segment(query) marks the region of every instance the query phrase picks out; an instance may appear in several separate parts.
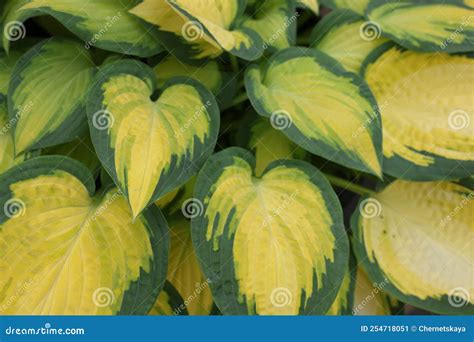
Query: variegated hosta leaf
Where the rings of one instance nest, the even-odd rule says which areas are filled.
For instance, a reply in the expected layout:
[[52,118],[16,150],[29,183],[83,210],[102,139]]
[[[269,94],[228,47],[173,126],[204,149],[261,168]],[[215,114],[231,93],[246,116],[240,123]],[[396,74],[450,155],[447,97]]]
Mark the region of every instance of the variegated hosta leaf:
[[371,282],[366,273],[362,267],[358,267],[356,272],[354,300],[352,311],[352,315],[373,315],[371,316],[388,315],[392,314],[388,298],[384,293],[383,289],[386,284],[385,282],[377,283]]
[[322,4],[327,6],[333,9],[344,9],[353,11],[360,15],[364,15],[365,11],[371,0],[321,0]]
[[356,285],[356,279],[355,281],[357,267],[355,258],[351,252],[348,264],[345,271],[343,280],[336,297],[334,301],[329,309],[325,315],[351,315],[354,301],[354,297]]
[[474,51],[474,2],[470,0],[426,0],[422,2],[418,0],[407,0],[392,2],[388,2],[384,0],[375,0],[370,2],[367,11],[367,17],[381,29],[383,35],[387,36],[408,49],[420,51],[438,51],[443,50],[448,53]]
[[418,53],[411,51],[403,51],[395,46],[380,55],[376,50],[373,56],[369,56],[365,73],[366,79],[378,102],[383,123],[383,134],[384,172],[399,178],[419,180],[453,179],[464,178],[474,173],[474,98],[472,94],[472,77],[468,76],[474,74],[474,58],[460,55],[453,56],[445,54]]
[[364,198],[352,218],[351,223],[354,233],[355,251],[358,259],[368,272],[371,279],[377,283],[385,283],[383,289],[400,300],[433,312],[448,314],[474,314],[474,274],[470,271],[474,262],[474,250],[471,245],[474,238],[474,229],[472,218],[474,207],[472,188],[459,184],[444,181],[436,182],[412,182],[397,180],[372,198]]
[[278,49],[286,48],[295,44],[296,38],[296,27],[298,15],[296,11],[295,2],[286,0],[274,0],[270,1],[257,2],[255,6],[251,8],[251,15],[243,19],[242,26],[253,30],[258,33],[263,40],[263,49],[265,50],[269,48]]
[[198,176],[195,195],[202,205],[201,215],[193,218],[192,225],[193,242],[205,275],[209,280],[215,302],[223,314],[274,314],[278,315],[317,314],[326,313],[336,296],[338,288],[341,284],[348,261],[348,243],[342,220],[342,212],[336,196],[328,183],[317,169],[303,161],[274,162],[260,178],[253,176],[255,160],[248,151],[238,148],[229,148],[210,157]]
[[[133,0],[122,0],[118,1],[102,0],[90,0],[86,1],[74,0],[8,0],[2,19],[2,25],[10,30],[11,36],[4,34],[3,46],[8,50],[9,40],[19,39],[18,35],[26,35],[26,30],[22,22],[31,17],[42,15],[50,15],[60,22],[69,30],[85,42],[85,48],[96,46],[102,49],[144,57],[155,55],[161,50],[155,31],[151,26],[128,12],[137,2]],[[11,30],[16,27],[16,31]]]
[[359,73],[363,62],[371,52],[384,43],[388,42],[388,40],[380,36],[380,32],[377,27],[369,24],[362,18],[358,15],[350,11],[344,10],[335,10],[321,20],[315,28],[311,37],[312,47],[317,49],[326,53],[341,63],[346,70],[356,73]]
[[[191,228],[188,220],[181,217],[172,217],[169,224],[170,228],[171,244],[169,258],[168,279],[174,286],[183,298],[187,311],[191,315],[209,315],[213,306],[213,301],[209,282],[202,272],[196,256],[191,237]],[[180,309],[178,313],[181,313],[182,309]],[[197,210],[196,214],[200,213]]]
[[252,117],[250,121],[243,124],[238,136],[243,138],[243,145],[253,152],[256,160],[255,173],[259,177],[268,165],[277,160],[296,159],[307,159],[310,154],[290,140],[279,130],[271,125],[267,119],[259,117],[255,118]]
[[0,279],[0,313],[8,314],[62,315],[145,314],[150,310],[165,280],[167,264],[168,240],[166,222],[160,211],[152,206],[134,221],[125,198],[114,189],[101,195],[94,195],[95,189],[94,180],[88,170],[78,162],[63,156],[34,157],[0,176],[0,238],[0,268],[2,272]]
[[189,77],[200,82],[215,95],[221,109],[228,107],[235,97],[236,90],[236,77],[229,72],[221,71],[218,62],[213,60],[206,60],[196,65],[192,65],[182,61],[170,54],[161,60],[154,68],[155,73],[158,81],[158,86],[161,87],[171,78],[181,76]]
[[297,4],[303,7],[310,9],[314,14],[318,15],[319,13],[319,5],[318,0],[296,0]]
[[245,84],[251,103],[260,115],[267,117],[292,140],[308,151],[349,167],[381,176],[382,143],[380,118],[377,112],[377,105],[373,96],[363,79],[356,75],[345,71],[334,59],[319,51],[301,48],[290,48],[274,54],[263,71],[259,66],[253,65],[248,68],[245,78]]
[[256,32],[247,28],[239,28],[234,26],[244,10],[245,1],[239,0],[144,0],[129,12],[159,27],[162,44],[180,58],[193,60],[208,57],[215,57],[226,51],[241,58],[249,60],[257,59],[262,53],[263,41]]
[[85,104],[86,94],[91,84],[95,69],[89,53],[81,44],[74,41],[57,38],[52,38],[36,45],[24,55],[20,59],[14,68],[11,78],[8,95],[10,120],[14,123],[13,131],[16,155],[29,150],[60,144],[75,139],[87,126],[85,111]]
[[173,285],[168,281],[166,281],[153,307],[149,313],[151,315],[164,315],[168,316],[177,315],[189,315],[183,299]]
[[213,150],[216,142],[219,126],[219,110],[212,94],[197,81],[186,78],[173,78],[165,84],[157,101],[151,98],[156,89],[156,78],[152,69],[138,61],[127,60],[106,65],[98,75],[90,92],[87,110],[93,143],[100,160],[117,185],[128,199],[135,218],[147,205],[183,184],[194,175]]

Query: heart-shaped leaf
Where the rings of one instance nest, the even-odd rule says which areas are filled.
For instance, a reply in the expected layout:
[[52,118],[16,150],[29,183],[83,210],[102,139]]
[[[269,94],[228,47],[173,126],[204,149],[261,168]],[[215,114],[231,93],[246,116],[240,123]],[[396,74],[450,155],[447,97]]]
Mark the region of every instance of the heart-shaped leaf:
[[102,164],[128,199],[135,218],[150,203],[183,184],[196,173],[213,150],[216,142],[220,120],[218,107],[212,93],[198,82],[188,78],[175,78],[168,81],[163,87],[157,100],[152,99],[156,89],[156,78],[152,69],[141,62],[130,60],[107,64],[98,75],[90,92],[87,110],[93,143]]
[[465,76],[474,74],[474,58],[460,55],[435,54],[404,51],[397,47],[386,48],[382,46],[379,51],[375,51],[364,64],[366,64],[365,77],[378,102],[383,123],[383,138],[384,172],[399,178],[418,180],[457,179],[467,177],[474,174],[474,103],[472,93],[472,78]]
[[180,315],[188,315],[187,309],[183,299],[174,286],[168,281],[166,281],[161,292],[160,293],[156,302],[153,307],[149,313],[151,315],[163,315],[167,316]]
[[263,70],[256,65],[249,66],[246,73],[245,84],[250,100],[259,114],[269,118],[282,132],[304,149],[330,160],[352,168],[381,175],[382,144],[381,123],[375,99],[363,79],[356,75],[345,71],[334,59],[319,51],[301,48],[289,48],[273,55]]
[[334,301],[342,281],[348,260],[348,243],[342,220],[342,212],[337,198],[329,184],[317,169],[303,161],[281,161],[271,164],[260,178],[253,176],[255,160],[248,151],[238,148],[229,148],[210,157],[198,175],[194,200],[201,205],[201,211],[192,220],[193,243],[204,272],[209,280],[215,302],[223,314],[273,314],[288,315],[325,313]]
[[443,51],[451,53],[458,52],[474,51],[474,3],[470,0],[407,0],[392,2],[388,2],[384,0],[373,0],[367,8],[367,17],[380,28],[383,35],[392,39],[406,48],[418,51],[428,51],[432,52]]
[[444,181],[440,182],[411,182],[398,180],[388,185],[384,190],[372,197],[363,198],[350,223],[354,232],[354,243],[355,253],[359,261],[368,272],[371,279],[377,283],[385,283],[383,290],[402,301],[430,311],[446,314],[474,314],[474,291],[471,272],[474,255],[472,244],[474,233],[472,222],[472,214],[474,210],[472,183],[463,185]]
[[2,272],[0,279],[0,311],[4,314],[70,315],[127,314],[146,314],[154,303],[166,277],[168,245],[167,227],[165,219],[156,207],[151,207],[134,221],[125,198],[113,189],[102,195],[94,195],[94,180],[86,168],[74,160],[62,156],[34,157],[0,176],[0,207],[5,209],[0,212],[0,268]]
[[87,127],[87,121],[85,113],[85,103],[87,91],[91,85],[95,70],[95,66],[88,51],[78,42],[57,38],[51,38],[36,45],[20,58],[13,70],[9,87],[8,98],[9,117],[14,124],[13,131],[16,155],[26,151],[55,145],[70,141],[79,136]]

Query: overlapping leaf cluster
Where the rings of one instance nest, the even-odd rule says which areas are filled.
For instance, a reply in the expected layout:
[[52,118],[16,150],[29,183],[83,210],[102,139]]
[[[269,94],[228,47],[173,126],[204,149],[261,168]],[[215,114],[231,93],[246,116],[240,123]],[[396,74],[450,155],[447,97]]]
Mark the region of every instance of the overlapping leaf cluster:
[[474,2],[470,0],[384,1],[229,0],[6,0],[0,4],[0,25],[3,35],[0,57],[0,289],[0,314],[335,314],[396,314],[405,303],[438,313],[461,314],[474,313],[473,245],[474,103],[473,96]]

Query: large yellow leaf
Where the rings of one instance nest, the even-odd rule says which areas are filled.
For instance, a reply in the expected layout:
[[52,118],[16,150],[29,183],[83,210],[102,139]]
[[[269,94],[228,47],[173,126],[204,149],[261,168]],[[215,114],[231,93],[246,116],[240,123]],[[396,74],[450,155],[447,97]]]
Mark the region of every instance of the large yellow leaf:
[[467,183],[460,184],[443,181],[437,182],[412,182],[397,180],[371,198],[363,198],[350,223],[354,232],[355,251],[359,261],[367,271],[371,279],[377,283],[385,283],[383,290],[403,301],[430,311],[447,314],[474,314],[474,274],[470,271],[474,262],[474,251],[472,244],[474,233],[473,217],[474,207],[472,185]]
[[396,177],[417,180],[455,179],[467,177],[474,173],[474,96],[472,96],[472,77],[468,76],[474,74],[474,58],[461,55],[422,53],[402,50],[396,47],[386,49],[382,48],[382,53],[375,51],[373,55],[368,57],[365,77],[378,102],[383,123],[383,138],[384,172]]
[[125,198],[113,189],[103,194],[94,195],[94,180],[87,169],[72,159],[48,156],[31,159],[0,176],[0,204],[3,209],[0,214],[0,313],[11,314],[62,315],[145,314],[151,308],[164,282],[166,274],[168,242],[166,221],[157,208],[151,208],[134,221]]

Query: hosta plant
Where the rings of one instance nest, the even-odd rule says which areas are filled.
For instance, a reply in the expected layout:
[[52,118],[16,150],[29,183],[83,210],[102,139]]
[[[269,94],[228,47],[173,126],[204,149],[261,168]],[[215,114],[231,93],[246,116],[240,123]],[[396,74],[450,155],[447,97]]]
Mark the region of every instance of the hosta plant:
[[473,81],[474,69],[474,2],[470,0],[361,0],[354,1],[332,0],[119,0],[4,0],[0,5],[1,50],[0,57],[0,314],[145,315],[375,315],[426,312],[445,314],[474,314],[474,224],[474,117]]

